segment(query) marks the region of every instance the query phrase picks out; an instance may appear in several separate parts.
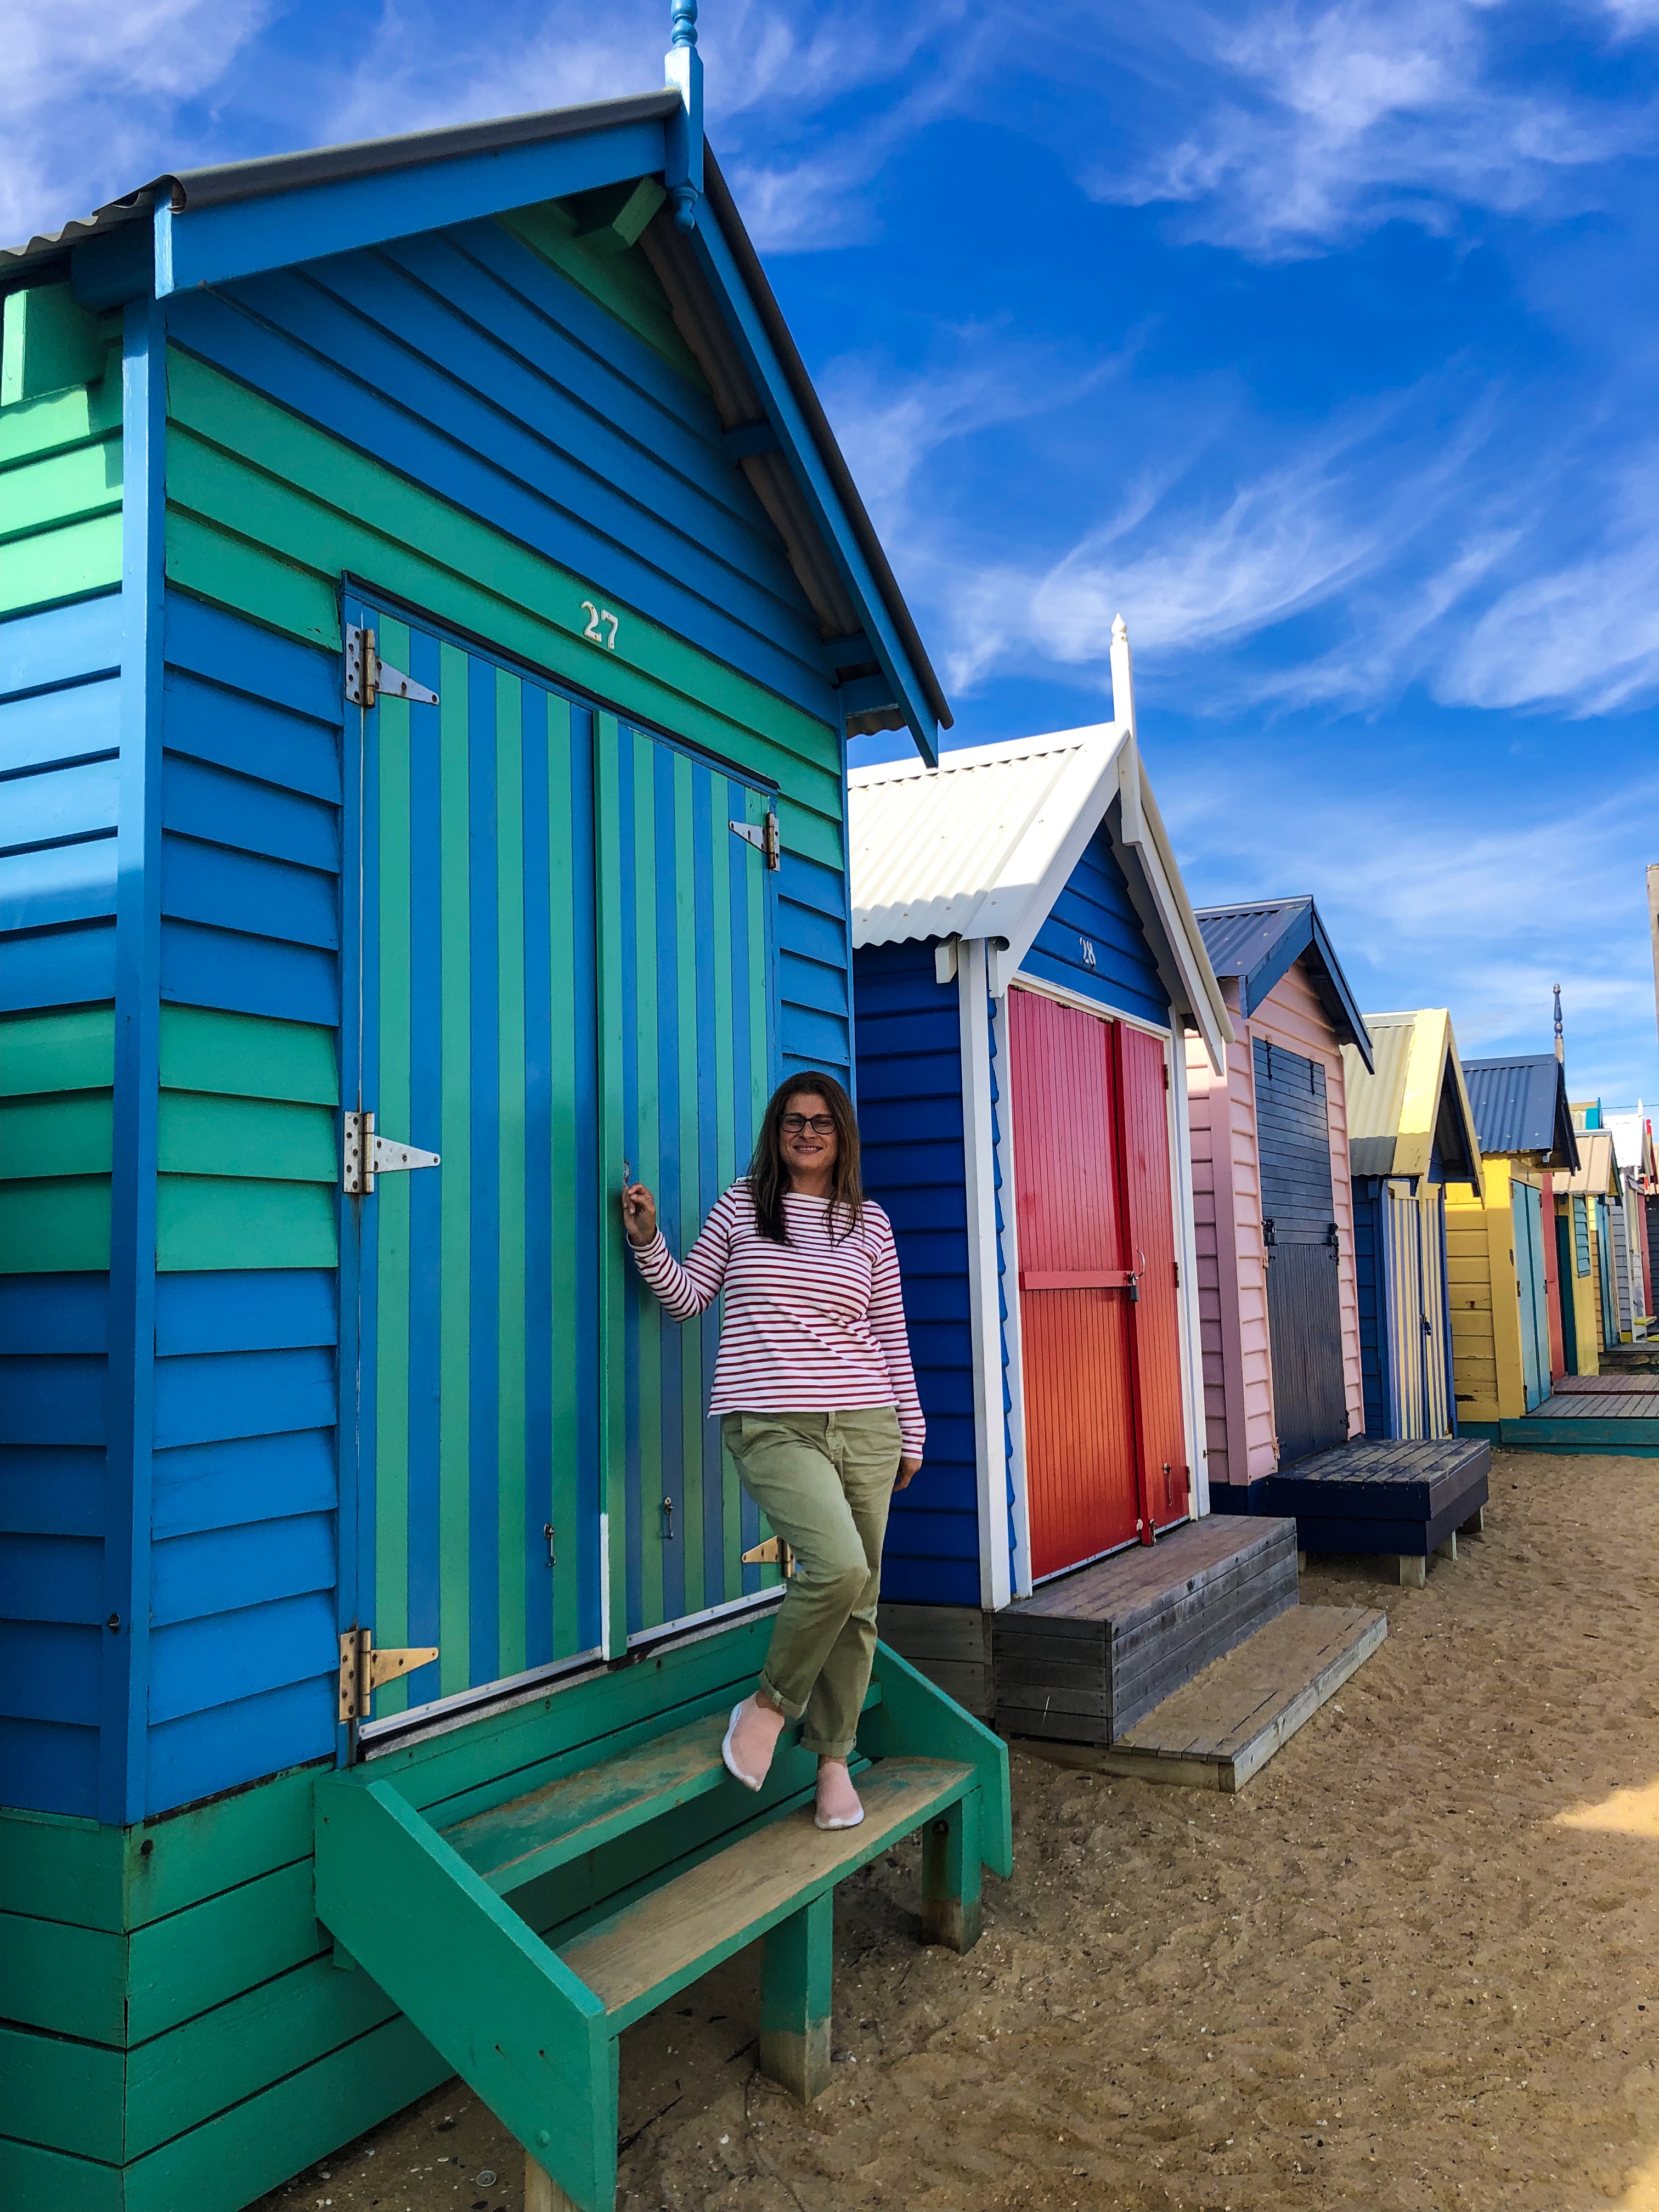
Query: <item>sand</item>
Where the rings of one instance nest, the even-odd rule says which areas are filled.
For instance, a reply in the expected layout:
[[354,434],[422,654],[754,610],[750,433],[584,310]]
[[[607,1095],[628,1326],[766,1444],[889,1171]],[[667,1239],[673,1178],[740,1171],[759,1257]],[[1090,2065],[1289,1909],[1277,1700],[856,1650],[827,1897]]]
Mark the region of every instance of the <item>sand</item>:
[[[1380,1651],[1238,1796],[1082,1775],[1015,1755],[1016,1876],[988,1883],[985,1936],[968,1956],[921,1948],[913,1938],[917,1851],[893,1852],[839,1892],[834,2079],[817,2105],[804,2111],[755,2072],[756,1956],[742,1956],[629,2033],[623,2045],[621,2205],[629,2212],[847,2212],[1066,2208],[1255,2212],[1306,2207],[1659,2210],[1659,1461],[1495,1455],[1487,1532],[1413,1592],[1383,1584],[1360,1562],[1312,1562],[1304,1601],[1385,1606],[1390,1634]],[[459,2081],[265,2201],[271,2212],[493,2212],[522,2204],[522,2160],[509,2139]]]

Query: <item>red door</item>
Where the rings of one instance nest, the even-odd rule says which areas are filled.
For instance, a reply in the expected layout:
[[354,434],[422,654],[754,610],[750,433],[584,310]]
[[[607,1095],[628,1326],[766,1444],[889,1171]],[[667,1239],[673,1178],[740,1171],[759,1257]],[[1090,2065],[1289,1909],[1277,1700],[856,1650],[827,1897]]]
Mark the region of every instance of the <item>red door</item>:
[[1038,1579],[1127,1543],[1185,1514],[1187,1484],[1163,1050],[1153,1037],[1018,988],[1008,998],[1029,1504],[1033,1576]]
[[1138,1273],[1138,1299],[1132,1310],[1132,1337],[1144,1496],[1151,1501],[1152,1519],[1160,1528],[1188,1516],[1188,1473],[1182,1382],[1178,1284],[1169,1132],[1167,1065],[1162,1043],[1153,1036],[1120,1024],[1114,1025],[1119,1054],[1125,1194],[1133,1263]]

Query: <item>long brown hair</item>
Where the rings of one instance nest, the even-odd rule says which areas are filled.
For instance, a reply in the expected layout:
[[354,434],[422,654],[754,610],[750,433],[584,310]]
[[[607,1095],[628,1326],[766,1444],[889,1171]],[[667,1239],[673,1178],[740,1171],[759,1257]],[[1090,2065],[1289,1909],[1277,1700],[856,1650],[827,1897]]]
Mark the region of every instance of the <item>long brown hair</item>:
[[788,1242],[783,1200],[789,1186],[781,1152],[781,1122],[792,1099],[810,1093],[818,1093],[826,1102],[836,1127],[838,1151],[824,1218],[831,1237],[850,1234],[861,1219],[864,1200],[861,1184],[860,1134],[853,1104],[845,1089],[834,1079],[821,1072],[810,1071],[790,1078],[773,1093],[764,1113],[748,1171],[748,1185],[754,1205],[757,1235],[782,1245]]

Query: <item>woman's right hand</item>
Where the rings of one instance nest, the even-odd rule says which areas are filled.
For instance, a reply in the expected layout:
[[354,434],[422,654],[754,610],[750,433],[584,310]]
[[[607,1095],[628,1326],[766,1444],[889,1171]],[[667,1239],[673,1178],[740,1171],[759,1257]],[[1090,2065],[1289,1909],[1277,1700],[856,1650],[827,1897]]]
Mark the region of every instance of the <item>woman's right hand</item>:
[[658,1232],[657,1212],[653,1194],[642,1182],[623,1186],[622,1196],[624,1229],[629,1243],[636,1248],[644,1248],[653,1242]]

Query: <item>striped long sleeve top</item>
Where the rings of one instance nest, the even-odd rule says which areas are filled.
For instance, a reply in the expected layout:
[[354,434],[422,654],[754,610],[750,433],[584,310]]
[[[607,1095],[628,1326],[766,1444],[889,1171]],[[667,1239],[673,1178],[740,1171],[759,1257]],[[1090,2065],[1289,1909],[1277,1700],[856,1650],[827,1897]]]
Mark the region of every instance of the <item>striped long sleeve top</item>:
[[882,1207],[866,1200],[858,1228],[832,1241],[822,1200],[791,1192],[783,1198],[789,1243],[781,1246],[758,1235],[746,1181],[738,1181],[720,1197],[683,1265],[673,1257],[661,1233],[634,1255],[641,1273],[671,1316],[683,1321],[705,1310],[723,1291],[726,1306],[708,1413],[834,1411],[890,1406],[898,1412],[903,1453],[920,1457],[926,1429],[909,1354],[893,1231]]

